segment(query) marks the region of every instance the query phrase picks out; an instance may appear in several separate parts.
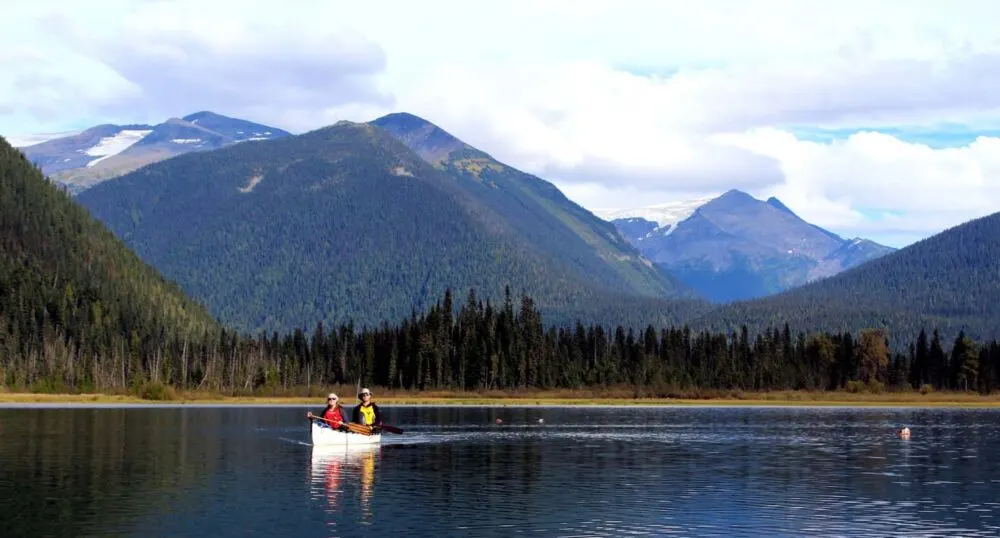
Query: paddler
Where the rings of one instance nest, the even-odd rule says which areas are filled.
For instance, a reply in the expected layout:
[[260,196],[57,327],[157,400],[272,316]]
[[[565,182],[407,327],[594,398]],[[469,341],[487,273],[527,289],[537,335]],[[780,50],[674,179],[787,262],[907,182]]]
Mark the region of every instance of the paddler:
[[344,420],[344,416],[343,409],[339,403],[339,399],[336,393],[330,393],[327,398],[327,406],[318,416],[309,411],[306,418],[313,419],[320,418],[325,419],[317,421],[322,425],[342,430],[347,430],[346,425],[343,424]]
[[372,433],[377,433],[381,430],[382,420],[378,406],[372,400],[372,394],[369,388],[364,388],[359,392],[358,397],[361,403],[353,409],[352,418],[352,422],[370,426],[372,426]]

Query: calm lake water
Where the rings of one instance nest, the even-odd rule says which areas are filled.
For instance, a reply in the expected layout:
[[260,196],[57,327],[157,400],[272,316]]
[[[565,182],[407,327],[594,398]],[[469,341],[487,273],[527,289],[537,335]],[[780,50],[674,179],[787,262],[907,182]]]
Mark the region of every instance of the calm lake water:
[[[304,407],[0,408],[0,536],[460,536],[619,536],[623,535],[750,536],[1000,536],[1000,410],[764,408],[450,408],[384,406],[385,421],[406,429],[403,435],[384,434],[382,446],[366,450],[318,449],[311,447]],[[894,431],[905,423],[913,432],[910,440],[895,438]]]

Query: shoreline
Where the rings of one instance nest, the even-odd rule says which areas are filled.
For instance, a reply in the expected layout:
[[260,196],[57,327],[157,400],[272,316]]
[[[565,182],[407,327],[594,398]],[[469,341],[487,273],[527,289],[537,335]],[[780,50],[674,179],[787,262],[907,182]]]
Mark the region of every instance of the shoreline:
[[[420,406],[660,406],[668,407],[697,406],[731,407],[736,406],[829,407],[889,407],[1000,408],[1000,394],[982,395],[974,393],[868,393],[785,391],[765,393],[722,394],[708,397],[649,397],[594,393],[583,391],[541,391],[522,394],[437,392],[394,394],[388,391],[383,397],[376,394],[375,402],[383,406],[399,405]],[[68,394],[16,392],[0,392],[0,405],[47,404],[75,404],[128,405],[135,404],[172,406],[185,405],[285,405],[320,406],[324,404],[322,396],[228,396],[216,394],[179,394],[169,399],[145,399],[135,395],[94,393]],[[355,403],[345,398],[344,405],[351,406]]]

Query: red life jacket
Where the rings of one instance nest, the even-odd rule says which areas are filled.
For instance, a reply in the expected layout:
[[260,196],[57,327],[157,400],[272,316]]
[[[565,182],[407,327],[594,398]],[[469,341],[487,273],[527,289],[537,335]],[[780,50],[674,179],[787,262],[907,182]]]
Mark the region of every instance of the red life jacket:
[[343,421],[343,417],[339,406],[330,406],[324,411],[323,418],[329,420],[328,424],[334,427],[338,426]]

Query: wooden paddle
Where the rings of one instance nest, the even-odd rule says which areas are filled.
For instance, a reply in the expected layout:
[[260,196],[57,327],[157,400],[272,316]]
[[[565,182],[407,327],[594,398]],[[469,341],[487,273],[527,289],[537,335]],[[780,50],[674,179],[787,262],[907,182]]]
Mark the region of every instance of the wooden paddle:
[[368,436],[372,435],[372,430],[371,426],[351,422],[349,423],[345,423],[347,427],[351,432],[359,434]]
[[320,420],[325,422],[336,428],[343,424],[347,423],[338,423],[317,415],[311,415],[306,418],[313,420]]
[[[366,435],[371,435],[373,426],[371,426],[355,423],[346,423],[349,430],[356,433],[360,433]],[[394,426],[383,424],[378,426],[380,430],[398,434],[403,434],[403,430]]]

